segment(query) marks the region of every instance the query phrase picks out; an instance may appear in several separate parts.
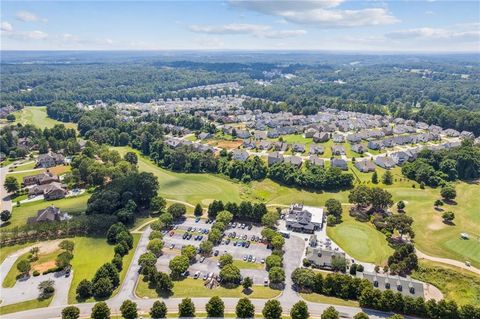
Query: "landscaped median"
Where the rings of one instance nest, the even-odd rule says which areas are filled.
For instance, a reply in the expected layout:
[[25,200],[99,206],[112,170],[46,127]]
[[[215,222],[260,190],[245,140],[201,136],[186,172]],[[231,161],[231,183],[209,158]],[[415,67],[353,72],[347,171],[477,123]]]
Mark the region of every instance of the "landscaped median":
[[[277,297],[282,292],[279,290],[275,290],[268,287],[257,285],[253,286],[250,294],[243,293],[243,287],[239,286],[235,288],[229,288],[219,287],[212,289],[206,288],[204,285],[204,281],[200,279],[186,278],[182,280],[173,282],[172,297],[182,298],[185,297],[209,297],[218,296],[234,298],[239,298],[246,297],[256,299],[269,299]],[[136,289],[136,295],[141,298],[159,298],[160,296],[155,289],[148,288],[148,282],[143,281],[143,276],[140,276]]]
[[53,296],[50,297],[42,300],[38,299],[35,299],[22,302],[8,305],[0,307],[0,316],[21,311],[23,311],[40,308],[47,307],[48,307],[53,299]]

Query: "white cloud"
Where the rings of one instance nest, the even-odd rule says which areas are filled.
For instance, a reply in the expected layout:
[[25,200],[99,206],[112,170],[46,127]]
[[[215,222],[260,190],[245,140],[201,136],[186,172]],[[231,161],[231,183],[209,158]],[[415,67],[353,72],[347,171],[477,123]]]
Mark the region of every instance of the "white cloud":
[[16,13],[16,18],[21,21],[26,22],[39,22],[37,21],[45,22],[48,20],[44,19],[43,19],[39,17],[34,13],[27,11],[20,11]]
[[8,22],[5,21],[0,24],[0,30],[7,32],[11,32],[13,29],[12,25]]
[[2,35],[4,35],[9,38],[20,40],[28,41],[33,40],[45,40],[48,36],[48,34],[44,32],[39,30],[34,30],[36,31],[24,31],[12,32],[14,31],[2,33]]
[[193,41],[198,45],[203,48],[214,49],[219,49],[223,48],[225,44],[222,40],[217,37],[202,37],[194,39],[196,40]]
[[397,31],[386,34],[387,38],[400,40],[417,38],[420,39],[437,39],[450,40],[473,41],[480,41],[480,30],[456,30],[440,28],[435,28],[426,27],[422,28],[417,28]]
[[306,24],[323,27],[351,27],[381,25],[393,24],[400,21],[384,8],[370,8],[355,10],[343,10],[337,8],[344,0],[306,1],[299,1],[279,0],[275,1],[267,0],[263,1],[237,0],[231,0],[230,4],[235,7],[259,12],[264,14],[282,17],[286,21],[299,24]]
[[295,37],[303,35],[307,33],[305,30],[274,30],[271,26],[258,24],[227,24],[225,25],[193,25],[189,26],[189,29],[194,32],[200,33],[226,35],[226,34],[235,35],[250,35],[261,38],[282,38]]

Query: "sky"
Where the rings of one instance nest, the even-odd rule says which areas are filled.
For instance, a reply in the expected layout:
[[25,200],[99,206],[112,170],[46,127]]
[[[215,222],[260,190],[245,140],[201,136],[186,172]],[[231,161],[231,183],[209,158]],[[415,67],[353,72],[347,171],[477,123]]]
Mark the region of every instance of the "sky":
[[408,0],[387,1],[369,0],[300,0],[296,1],[274,0],[161,1],[32,1],[14,1],[2,0],[0,8],[1,50],[295,50],[379,52],[480,52],[480,1]]

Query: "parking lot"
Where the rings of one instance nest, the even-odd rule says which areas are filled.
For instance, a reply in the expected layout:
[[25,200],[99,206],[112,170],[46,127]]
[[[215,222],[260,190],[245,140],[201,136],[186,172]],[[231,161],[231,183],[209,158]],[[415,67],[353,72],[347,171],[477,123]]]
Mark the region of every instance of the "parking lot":
[[[265,260],[271,253],[266,244],[261,241],[261,232],[262,228],[254,225],[242,225],[237,223],[237,225],[231,225],[225,232],[225,236],[220,244],[214,247],[212,256],[203,260],[199,254],[196,262],[189,267],[190,276],[193,276],[197,271],[201,273],[201,279],[205,274],[212,273],[217,274],[221,271],[218,266],[218,258],[224,254],[231,254],[235,260],[239,260],[248,263],[252,263],[263,264]],[[198,248],[201,242],[208,239],[208,234],[211,228],[212,224],[204,220],[196,220],[190,218],[175,226],[173,230],[165,234],[164,239],[165,244],[164,253],[157,261],[157,268],[162,271],[169,272],[168,264],[173,257],[179,254],[182,247],[190,244]],[[252,278],[255,284],[262,284],[268,276],[267,271],[262,267],[258,267],[259,269],[249,269],[257,267],[246,267],[239,266],[242,276],[247,276]]]

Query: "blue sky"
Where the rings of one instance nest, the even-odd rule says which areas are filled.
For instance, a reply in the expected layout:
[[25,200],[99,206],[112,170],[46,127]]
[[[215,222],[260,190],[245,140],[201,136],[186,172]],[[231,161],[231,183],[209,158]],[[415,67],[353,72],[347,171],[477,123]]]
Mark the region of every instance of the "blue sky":
[[455,51],[480,51],[480,1],[385,1],[329,0],[303,1],[267,0],[245,1],[239,0],[211,1],[69,1],[1,1],[1,50],[196,50],[200,49],[219,50],[317,50],[446,52]]

